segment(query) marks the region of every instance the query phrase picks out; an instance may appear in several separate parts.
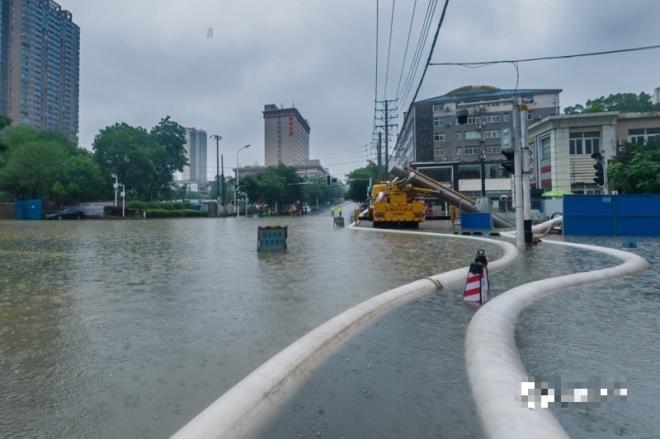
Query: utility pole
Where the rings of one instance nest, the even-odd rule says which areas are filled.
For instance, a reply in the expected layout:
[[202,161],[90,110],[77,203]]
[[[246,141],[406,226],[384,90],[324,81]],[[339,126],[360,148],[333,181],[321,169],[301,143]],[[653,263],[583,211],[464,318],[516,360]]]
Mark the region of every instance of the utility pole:
[[[216,175],[216,216],[220,216],[220,160],[219,147],[219,143],[222,138],[222,136],[215,134],[210,137],[216,141],[216,170],[217,168]],[[224,185],[224,177],[223,179],[223,187]],[[223,204],[223,211],[224,209],[224,202]],[[224,169],[223,171],[223,177],[224,175]],[[224,194],[223,199],[224,201]]]
[[527,122],[528,114],[527,109],[528,109],[526,104],[522,104],[520,113],[521,129],[521,164],[523,195],[523,214],[524,220],[530,220],[531,200],[531,184],[529,162],[530,164],[530,157],[528,145]]
[[524,231],[524,221],[522,175],[522,143],[523,145],[522,132],[520,129],[521,118],[520,117],[520,110],[522,106],[521,100],[518,97],[513,104],[513,119],[514,131],[516,138],[513,143],[514,153],[514,179],[516,226],[516,243],[519,248],[525,246]]
[[[376,101],[376,112],[377,112],[383,115],[376,120],[382,121],[382,125],[377,125],[376,128],[384,129],[385,135],[384,156],[385,174],[386,178],[389,174],[389,150],[390,128],[398,127],[398,124],[391,123],[396,117],[394,113],[399,109],[390,105],[390,104],[396,102],[396,100],[390,100],[386,99],[381,101]],[[383,108],[379,108],[380,105]]]
[[377,152],[377,167],[378,171],[377,176],[379,183],[382,179],[382,133],[378,131]]
[[221,156],[221,180],[222,196],[222,200],[223,214],[225,213],[226,201],[226,185],[224,173],[224,158],[222,153]]

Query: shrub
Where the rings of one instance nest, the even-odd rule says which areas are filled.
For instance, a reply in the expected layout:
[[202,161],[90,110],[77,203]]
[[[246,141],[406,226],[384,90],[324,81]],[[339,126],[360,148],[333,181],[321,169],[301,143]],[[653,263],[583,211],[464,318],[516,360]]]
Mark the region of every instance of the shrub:
[[175,210],[161,209],[146,209],[147,218],[185,218],[204,217],[208,217],[208,212],[197,211],[189,209],[179,209]]

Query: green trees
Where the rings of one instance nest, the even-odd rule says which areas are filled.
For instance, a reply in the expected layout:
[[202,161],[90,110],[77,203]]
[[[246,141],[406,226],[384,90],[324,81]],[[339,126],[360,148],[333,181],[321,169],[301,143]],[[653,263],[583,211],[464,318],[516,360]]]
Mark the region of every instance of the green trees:
[[370,181],[377,182],[378,174],[378,167],[375,163],[370,161],[366,167],[355,169],[348,174],[348,190],[345,196],[347,199],[358,202],[364,202],[368,197],[368,187]]
[[101,168],[105,177],[109,179],[111,174],[115,173],[133,196],[150,200],[167,197],[173,189],[173,171],[180,171],[187,162],[184,146],[185,142],[185,129],[177,123],[166,117],[149,132],[141,127],[134,127],[124,123],[119,123],[101,130],[93,142],[94,156]]
[[281,164],[276,167],[270,167],[263,172],[254,176],[240,177],[240,192],[246,192],[250,201],[265,203],[271,206],[277,205],[281,207],[289,203],[294,203],[303,200],[303,179],[296,174],[295,168]]
[[64,136],[58,133],[46,131],[37,131],[29,127],[17,126],[4,129],[2,135],[2,142],[5,147],[0,154],[0,190],[10,194],[12,198],[20,199],[29,198],[51,198],[56,201],[77,202],[97,199],[103,190],[103,183],[98,165],[94,162],[86,151],[79,149]]
[[637,112],[660,111],[660,104],[653,104],[651,97],[652,96],[644,92],[638,94],[632,93],[623,93],[611,94],[606,97],[602,97],[588,100],[585,105],[578,104],[573,106],[566,107],[563,111],[567,114],[591,113],[600,112]]
[[622,153],[618,154],[616,158],[608,164],[608,181],[610,188],[614,189],[621,193],[629,194],[652,193],[660,193],[660,141],[651,141],[645,145],[628,144]]

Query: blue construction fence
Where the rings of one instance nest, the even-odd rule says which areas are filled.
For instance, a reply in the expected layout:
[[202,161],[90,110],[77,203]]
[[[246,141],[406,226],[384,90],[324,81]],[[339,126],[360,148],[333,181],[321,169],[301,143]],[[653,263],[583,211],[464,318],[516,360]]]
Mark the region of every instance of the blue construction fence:
[[41,199],[35,199],[33,200],[19,200],[15,202],[15,218],[18,220],[39,220],[43,218],[43,203]]
[[492,217],[490,213],[483,213],[469,212],[461,211],[461,230],[485,231],[489,231],[493,229],[493,224]]
[[563,215],[564,235],[582,236],[660,236],[660,194],[650,194],[648,195],[580,195],[564,196]]

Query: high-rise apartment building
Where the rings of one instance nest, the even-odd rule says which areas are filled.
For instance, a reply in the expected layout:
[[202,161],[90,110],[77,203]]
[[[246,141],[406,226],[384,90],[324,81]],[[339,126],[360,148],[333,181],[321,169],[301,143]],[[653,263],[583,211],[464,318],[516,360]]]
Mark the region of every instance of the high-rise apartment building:
[[310,127],[308,122],[296,108],[278,108],[275,104],[265,105],[263,114],[265,122],[265,166],[276,166],[281,163],[286,165],[295,166],[306,165],[310,158],[309,149],[309,141]]
[[654,90],[654,94],[655,102],[656,104],[660,104],[660,87],[658,87]]
[[5,0],[0,0],[0,115],[7,115],[7,101],[8,57],[8,38],[7,34],[8,24],[9,1]]
[[9,116],[15,123],[32,126],[36,128],[56,130],[63,133],[73,140],[77,138],[78,130],[79,95],[79,66],[80,28],[73,22],[71,13],[63,9],[52,0],[0,0],[0,113]]
[[185,166],[180,177],[180,181],[193,182],[205,182],[208,180],[207,175],[207,135],[206,131],[194,128],[186,128],[186,140],[185,149],[189,164]]

